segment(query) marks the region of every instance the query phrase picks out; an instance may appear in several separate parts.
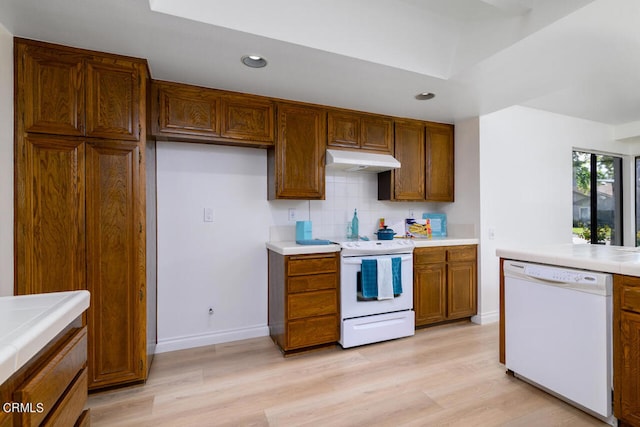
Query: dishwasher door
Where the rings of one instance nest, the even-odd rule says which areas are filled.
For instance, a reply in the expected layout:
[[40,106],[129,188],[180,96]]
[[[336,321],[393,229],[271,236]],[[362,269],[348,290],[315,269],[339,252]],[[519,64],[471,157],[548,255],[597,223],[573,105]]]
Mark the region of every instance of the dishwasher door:
[[520,377],[609,422],[612,417],[611,393],[612,387],[612,357],[611,353],[612,311],[612,275],[560,268],[514,261],[504,261],[505,289],[505,366]]

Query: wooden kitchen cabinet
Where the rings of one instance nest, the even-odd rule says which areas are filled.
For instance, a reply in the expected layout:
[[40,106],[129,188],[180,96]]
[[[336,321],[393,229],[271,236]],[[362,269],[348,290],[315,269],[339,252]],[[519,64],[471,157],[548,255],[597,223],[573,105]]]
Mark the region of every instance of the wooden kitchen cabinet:
[[394,143],[394,156],[401,162],[401,168],[391,171],[383,172],[378,174],[378,200],[409,201],[454,201],[454,138],[452,125],[418,121],[414,120],[395,120],[394,129],[395,138]]
[[269,98],[217,90],[183,84],[155,80],[152,85],[152,133],[158,140],[170,140],[192,142],[213,143],[257,147],[273,147],[275,135],[275,111],[274,104]]
[[393,122],[391,118],[379,115],[359,113],[348,111],[334,109],[330,109],[327,116],[328,124],[328,139],[327,146],[333,148],[338,148],[361,149],[389,154],[393,153]]
[[[155,293],[155,284],[146,282],[147,251],[146,246],[145,189],[146,183],[145,154],[146,132],[145,128],[146,106],[147,67],[146,61],[19,39],[15,40],[16,121],[15,146],[15,295],[86,289],[91,292],[91,303],[86,316],[88,335],[88,386],[92,389],[145,380],[152,355],[147,355],[147,309],[155,311],[155,307],[146,307],[146,296]],[[54,115],[55,107],[48,102],[60,103],[60,116]],[[77,62],[73,74],[69,65],[71,57]],[[62,58],[63,66],[58,67],[56,58]],[[149,322],[155,322],[155,316],[151,316]]]
[[85,409],[88,396],[87,379],[87,328],[82,326],[81,317],[69,325],[30,360],[9,378],[0,385],[0,403],[14,402],[31,406],[31,410],[19,412],[0,411],[0,426],[73,426],[79,420],[89,418],[89,409]]
[[614,414],[621,426],[640,426],[640,278],[620,275],[614,275],[613,304],[613,343],[614,403]]
[[416,315],[416,326],[424,326],[445,321],[471,317],[477,313],[477,245],[464,245],[462,246],[452,246],[416,248],[414,252],[414,308]]
[[425,174],[426,200],[431,201],[450,202],[454,202],[454,138],[452,125],[432,123],[426,124],[426,170]]
[[144,97],[143,77],[147,73],[146,64],[134,59],[112,55],[95,55],[90,52],[77,49],[54,49],[48,44],[16,39],[14,54],[17,74],[21,79],[21,90],[19,94],[24,115],[24,132],[74,136],[84,136],[139,140],[140,134],[139,106],[140,96]]
[[334,253],[285,256],[268,250],[269,268],[269,328],[272,339],[281,348],[285,355],[325,346],[333,345],[339,340],[339,253]]
[[325,196],[325,161],[326,139],[326,110],[302,104],[277,103],[277,135],[275,147],[268,151],[268,199],[310,199],[323,200]]

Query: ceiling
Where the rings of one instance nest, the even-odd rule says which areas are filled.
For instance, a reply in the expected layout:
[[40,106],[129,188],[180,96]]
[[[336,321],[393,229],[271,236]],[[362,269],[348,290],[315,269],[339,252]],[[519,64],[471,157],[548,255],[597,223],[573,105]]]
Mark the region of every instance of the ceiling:
[[[0,22],[12,35],[148,59],[153,78],[404,117],[453,123],[514,105],[522,105],[632,129],[640,120],[640,4],[637,0],[327,0],[180,0],[1,0]],[[267,68],[251,69],[241,64],[240,57],[246,54],[262,54],[268,61]],[[434,92],[435,99],[420,102],[413,97],[419,92]]]

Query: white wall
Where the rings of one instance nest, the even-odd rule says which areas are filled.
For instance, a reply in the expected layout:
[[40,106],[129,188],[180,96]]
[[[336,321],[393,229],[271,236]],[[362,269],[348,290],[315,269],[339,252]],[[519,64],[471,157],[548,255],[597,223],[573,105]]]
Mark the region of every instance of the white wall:
[[[480,314],[482,321],[497,320],[499,305],[499,260],[494,253],[498,247],[527,246],[572,242],[572,149],[577,148],[623,155],[625,162],[625,215],[629,216],[632,204],[633,185],[631,156],[637,146],[613,141],[613,127],[602,124],[522,107],[512,107],[480,118],[480,237],[481,241]],[[495,230],[495,239],[489,239],[489,229]],[[627,224],[625,237],[629,236],[629,228]]]
[[[267,269],[265,242],[268,238],[271,221],[267,199],[266,164],[266,152],[262,150],[197,144],[157,143],[158,261],[158,352],[213,343],[266,335],[267,303],[266,273]],[[214,222],[204,222],[204,207],[214,208]],[[209,315],[208,308],[213,307],[214,315]]]
[[0,24],[0,296],[13,295],[14,264],[13,258],[13,160],[13,36]]
[[[351,220],[353,209],[357,208],[360,221],[360,233],[372,237],[381,216],[390,222],[403,221],[411,209],[418,217],[424,212],[434,212],[448,204],[382,202],[377,200],[377,174],[327,172],[325,201],[295,201],[283,200],[267,201],[266,150],[193,144],[159,142],[157,146],[158,262],[158,352],[268,335],[267,320],[267,261],[265,244],[270,238],[270,228],[283,230],[287,238],[293,238],[295,222],[288,219],[288,209],[295,208],[297,220],[311,219],[313,223],[313,237],[324,238],[344,237],[347,222]],[[205,206],[215,209],[214,223],[203,222]],[[214,307],[214,314],[210,316],[207,309]]]

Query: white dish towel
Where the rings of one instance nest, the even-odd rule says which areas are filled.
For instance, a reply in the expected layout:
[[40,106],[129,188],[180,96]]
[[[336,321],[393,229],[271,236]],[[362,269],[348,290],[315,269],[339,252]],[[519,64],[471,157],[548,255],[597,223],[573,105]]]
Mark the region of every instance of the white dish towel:
[[392,266],[392,262],[391,258],[381,258],[377,260],[377,277],[378,295],[377,299],[380,300],[393,299],[394,297],[393,285]]

